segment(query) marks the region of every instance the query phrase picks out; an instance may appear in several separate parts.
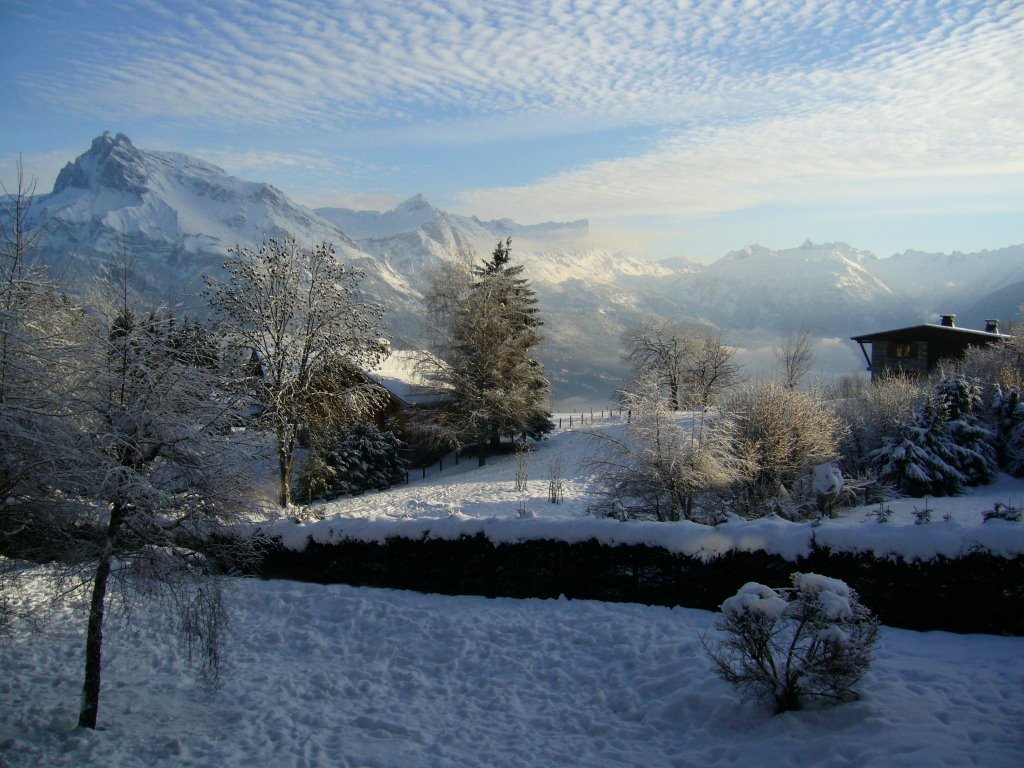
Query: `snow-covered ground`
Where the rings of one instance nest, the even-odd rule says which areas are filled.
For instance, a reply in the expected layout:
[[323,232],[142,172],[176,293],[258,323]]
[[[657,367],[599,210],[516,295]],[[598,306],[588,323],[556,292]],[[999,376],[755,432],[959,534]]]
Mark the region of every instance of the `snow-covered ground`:
[[[0,643],[0,766],[536,766],[1024,766],[1024,639],[884,629],[872,669],[860,685],[862,700],[831,709],[813,709],[776,717],[763,705],[742,701],[713,674],[699,637],[714,624],[715,614],[697,610],[582,601],[496,600],[245,579],[235,581],[229,598],[234,620],[225,648],[230,667],[224,687],[210,694],[197,687],[163,615],[146,606],[137,607],[130,628],[108,628],[99,731],[75,729],[83,663],[85,612],[66,608],[54,613],[41,633],[23,629]],[[891,501],[888,522],[879,523],[876,507],[849,510],[817,527],[774,519],[710,527],[598,520],[586,512],[596,490],[585,461],[594,453],[593,439],[578,431],[560,431],[532,455],[528,491],[515,491],[516,457],[496,457],[482,470],[472,460],[436,467],[410,485],[318,506],[323,522],[279,527],[286,541],[299,547],[310,537],[416,535],[452,536],[478,529],[501,541],[538,535],[652,542],[709,557],[731,547],[797,554],[815,537],[838,546],[918,557],[983,547],[1007,556],[1024,551],[1024,523],[980,522],[995,501],[1022,505],[1024,484],[1008,478],[959,498],[928,500],[933,522],[914,525],[923,500]],[[547,503],[549,461],[561,459],[565,504]],[[613,418],[593,427],[615,429]]]
[[695,610],[564,600],[493,600],[275,581],[240,580],[230,600],[235,621],[226,646],[232,665],[223,688],[210,694],[196,688],[162,618],[146,608],[135,613],[133,630],[108,632],[99,731],[75,729],[82,665],[84,614],[58,614],[42,635],[21,634],[0,646],[0,766],[380,766],[784,766],[1021,766],[1024,760],[1024,638],[919,633],[884,628],[872,670],[861,683],[859,702],[775,716],[763,706],[739,701],[731,688],[714,676],[698,637],[713,624],[714,614]]
[[[492,456],[485,468],[478,468],[475,458],[465,458],[456,466],[452,455],[429,468],[425,480],[419,470],[411,470],[411,484],[316,505],[307,510],[322,521],[302,524],[284,523],[274,527],[287,546],[301,551],[310,539],[324,543],[344,538],[378,542],[390,536],[451,538],[482,532],[496,543],[545,538],[575,542],[593,538],[611,544],[649,544],[708,559],[731,550],[765,550],[791,559],[809,553],[815,541],[839,551],[865,551],[911,559],[929,559],[938,554],[954,557],[973,551],[988,551],[1008,558],[1024,553],[1024,522],[983,521],[983,514],[997,502],[1024,507],[1024,481],[1001,475],[996,482],[955,497],[895,500],[885,504],[885,522],[879,522],[879,505],[836,510],[836,518],[813,523],[791,523],[775,517],[751,521],[736,520],[714,527],[688,523],[623,522],[589,515],[588,508],[599,501],[599,489],[588,462],[600,448],[600,441],[589,433],[621,429],[620,416],[597,417],[591,424],[589,411],[584,428],[578,429],[580,414],[574,414],[574,429],[568,430],[569,414],[558,415],[564,427],[537,446],[529,461],[527,491],[516,491],[517,458],[513,455]],[[547,502],[551,461],[560,460],[565,503],[555,505]],[[932,510],[930,523],[918,525],[914,512],[926,509]]]

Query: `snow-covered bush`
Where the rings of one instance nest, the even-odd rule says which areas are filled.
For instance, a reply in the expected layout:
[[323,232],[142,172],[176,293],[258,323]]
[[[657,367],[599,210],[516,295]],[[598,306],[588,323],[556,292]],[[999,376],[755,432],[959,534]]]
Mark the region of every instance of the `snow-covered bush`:
[[[658,377],[645,374],[621,392],[623,405],[632,415],[620,434],[603,431],[593,433],[601,446],[591,465],[604,489],[608,504],[598,507],[617,517],[655,519],[661,521],[695,520],[706,522],[716,514],[718,495],[746,474],[745,460],[736,450],[732,420],[712,411],[693,416],[680,414],[661,390]],[[713,509],[703,502],[715,500]]]
[[812,573],[793,573],[790,588],[774,589],[751,581],[722,603],[722,616],[715,625],[721,637],[713,639],[705,635],[702,642],[721,678],[738,688],[744,697],[758,698],[772,705],[777,713],[799,709],[806,701],[819,700],[835,703],[858,698],[853,687],[869,669],[873,648],[879,636],[878,621],[844,582]]
[[392,430],[381,431],[370,421],[355,423],[346,433],[326,439],[323,446],[314,446],[300,478],[300,497],[305,500],[330,499],[345,494],[358,494],[370,489],[383,490],[405,479],[406,463],[401,453],[402,443]]
[[998,469],[994,434],[981,420],[982,409],[981,388],[978,383],[961,376],[940,381],[911,420],[899,425],[869,457],[881,480],[891,482],[904,492],[913,496],[957,494],[965,487],[986,484],[993,479]]
[[884,438],[882,446],[869,456],[881,480],[892,484],[905,494],[919,497],[929,495],[956,495],[966,483],[966,478],[952,458],[960,449],[950,440],[945,428],[946,414],[943,404],[931,397],[910,422],[898,426],[895,433]]
[[869,456],[880,448],[887,437],[893,436],[901,425],[909,423],[919,408],[926,393],[918,381],[903,375],[890,375],[880,377],[869,384],[834,402],[832,406],[846,427],[840,444],[841,464],[845,476],[862,475],[870,471],[871,463]]
[[996,501],[992,510],[982,511],[983,522],[988,522],[991,520],[1003,520],[1011,522],[1020,522],[1024,516],[1024,509]]
[[1000,464],[1007,472],[1015,477],[1024,477],[1024,401],[1018,388],[1010,387],[1005,389],[999,389],[994,399],[993,410],[996,425]]
[[740,387],[725,404],[723,410],[735,423],[735,446],[746,472],[730,489],[729,500],[734,511],[745,517],[758,517],[775,513],[791,518],[807,518],[819,514],[814,477],[815,467],[836,460],[844,426],[833,411],[824,405],[816,393],[790,389],[777,382],[765,382]]
[[936,387],[936,394],[945,406],[947,418],[946,430],[953,443],[964,450],[954,454],[957,467],[965,476],[967,485],[972,486],[987,484],[993,480],[998,470],[998,465],[994,432],[981,420],[985,414],[982,396],[982,387],[977,381],[960,376],[941,381]]

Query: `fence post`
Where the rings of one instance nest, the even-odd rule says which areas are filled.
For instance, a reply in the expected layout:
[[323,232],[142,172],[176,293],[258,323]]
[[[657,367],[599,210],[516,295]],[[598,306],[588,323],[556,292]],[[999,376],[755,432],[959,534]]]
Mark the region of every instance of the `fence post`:
[[571,429],[573,426],[573,418],[572,414],[570,414],[569,419],[569,428]]
[[443,472],[443,454],[439,459],[439,472]]
[[558,426],[560,431],[562,428],[562,419],[563,418],[559,417],[559,424]]
[[425,479],[426,475],[426,465],[423,465],[421,469],[422,469],[422,478]]

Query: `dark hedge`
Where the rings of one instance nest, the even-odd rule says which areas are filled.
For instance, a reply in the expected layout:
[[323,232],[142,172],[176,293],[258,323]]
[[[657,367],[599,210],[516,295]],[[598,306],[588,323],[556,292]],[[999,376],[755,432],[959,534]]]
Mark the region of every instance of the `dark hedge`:
[[443,594],[469,594],[497,597],[571,598],[714,609],[748,580],[785,587],[792,572],[815,572],[848,582],[885,625],[910,629],[1024,635],[1024,558],[1009,559],[978,553],[959,559],[938,558],[928,563],[876,558],[869,554],[835,553],[817,546],[808,557],[793,561],[762,552],[734,552],[707,562],[648,546],[607,546],[592,540],[574,544],[547,540],[495,545],[481,534],[453,540],[389,538],[385,544],[345,541],[327,546],[311,542],[303,553],[286,550],[275,540],[265,542],[262,556],[251,572],[260,577],[404,589]]

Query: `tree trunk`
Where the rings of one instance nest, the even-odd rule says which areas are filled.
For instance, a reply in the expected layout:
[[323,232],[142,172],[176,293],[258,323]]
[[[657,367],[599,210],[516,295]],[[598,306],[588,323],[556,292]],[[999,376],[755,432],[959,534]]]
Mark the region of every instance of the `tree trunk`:
[[127,510],[121,503],[115,503],[111,511],[111,517],[108,525],[106,546],[97,565],[90,605],[89,619],[87,631],[85,673],[82,692],[82,699],[78,726],[95,729],[97,720],[101,679],[102,636],[107,586],[111,568],[116,539]]
[[278,505],[283,509],[291,505],[291,475],[294,453],[294,438],[290,435],[287,427],[278,429],[279,490],[278,499]]
[[107,583],[111,568],[111,554],[105,553],[98,564],[92,594],[87,633],[85,675],[82,692],[82,700],[78,726],[92,729],[96,729],[101,681],[102,636]]
[[478,467],[482,467],[486,465],[488,452],[488,436],[486,432],[479,432],[477,443],[478,461]]

